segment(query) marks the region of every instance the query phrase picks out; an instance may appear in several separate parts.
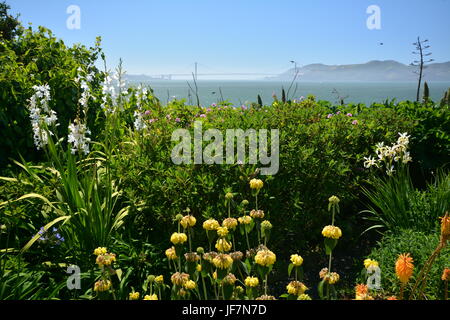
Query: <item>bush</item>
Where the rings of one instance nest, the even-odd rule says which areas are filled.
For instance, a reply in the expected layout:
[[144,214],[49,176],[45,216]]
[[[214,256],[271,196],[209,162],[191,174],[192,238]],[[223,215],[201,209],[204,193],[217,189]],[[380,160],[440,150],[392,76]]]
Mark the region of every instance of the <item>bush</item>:
[[[405,293],[407,298],[410,290],[418,274],[422,267],[434,250],[439,242],[439,233],[428,234],[411,230],[404,230],[397,235],[391,233],[385,235],[368,257],[378,261],[381,271],[381,284],[386,296],[391,295],[397,295],[399,291],[400,285],[395,273],[395,263],[399,254],[406,253],[410,253],[414,260],[414,271],[413,276],[408,284]],[[449,268],[450,254],[450,248],[447,246],[436,260],[430,272],[425,292],[427,299],[444,299],[444,283],[441,278],[444,268]]]
[[[95,76],[92,84],[94,97],[100,88],[101,76],[94,64],[100,52],[100,39],[97,39],[95,46],[89,49],[83,46],[76,45],[71,48],[67,47],[62,40],[55,38],[50,30],[40,26],[36,32],[29,28],[21,31],[18,36],[10,40],[0,41],[0,114],[0,166],[4,166],[9,158],[17,159],[20,154],[28,160],[41,160],[42,153],[34,152],[33,139],[27,106],[33,91],[32,87],[36,85],[49,84],[52,90],[51,108],[57,112],[59,124],[57,135],[61,137],[67,135],[67,125],[75,118],[79,96],[78,84],[73,81],[76,77],[78,68],[82,68],[85,72],[92,72]],[[95,124],[100,102],[92,102],[88,119],[91,130],[95,136],[98,132]]]
[[[116,176],[121,176],[123,188],[134,209],[130,214],[137,233],[146,235],[149,241],[159,242],[163,233],[171,226],[174,216],[189,207],[194,215],[206,217],[213,216],[220,218],[227,212],[223,205],[225,190],[230,187],[233,192],[244,194],[247,183],[254,174],[257,167],[252,165],[174,165],[171,161],[171,150],[174,145],[170,140],[172,132],[178,128],[192,129],[192,121],[203,119],[203,129],[216,128],[222,131],[229,128],[254,129],[280,129],[280,171],[274,176],[263,177],[267,186],[260,196],[260,204],[266,208],[266,214],[279,228],[272,238],[277,249],[287,248],[294,241],[302,247],[315,246],[321,239],[320,232],[323,225],[329,218],[326,210],[326,199],[334,193],[343,199],[342,221],[345,233],[362,231],[355,218],[359,204],[360,186],[369,175],[363,168],[363,158],[379,138],[394,139],[399,131],[408,131],[413,126],[411,121],[397,115],[394,110],[365,108],[357,115],[349,115],[343,112],[327,119],[330,109],[319,104],[311,97],[302,102],[293,104],[275,102],[272,106],[259,109],[213,108],[209,111],[203,108],[188,106],[175,102],[162,109],[152,109],[149,117],[160,120],[150,123],[148,129],[142,133],[131,132],[123,137],[114,166]],[[234,214],[236,206],[244,199],[235,199]],[[199,114],[206,114],[206,118],[199,118]],[[175,122],[174,118],[180,118],[182,122]]]

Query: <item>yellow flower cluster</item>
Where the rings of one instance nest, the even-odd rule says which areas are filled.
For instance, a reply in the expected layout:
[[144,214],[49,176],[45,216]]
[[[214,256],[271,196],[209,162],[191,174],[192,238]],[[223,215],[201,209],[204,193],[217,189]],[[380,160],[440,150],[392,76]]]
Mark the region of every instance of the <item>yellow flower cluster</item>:
[[258,251],[255,257],[255,262],[260,265],[263,266],[267,267],[272,265],[275,263],[276,259],[276,255],[271,251],[266,249],[267,250],[262,250]]
[[94,250],[94,255],[99,256],[99,255],[103,255],[107,253],[107,248],[103,247],[99,247]]
[[237,226],[238,222],[237,219],[233,218],[227,218],[222,222],[222,226],[225,227],[230,230],[234,230]]
[[132,300],[138,300],[140,295],[140,293],[138,292],[133,292],[129,293],[129,299]]
[[369,259],[365,259],[364,261],[364,265],[367,270],[370,267],[378,267],[379,265],[379,263],[375,260]]
[[187,280],[187,281],[183,283],[183,287],[188,290],[192,290],[196,288],[196,283],[192,280]]
[[174,260],[178,258],[176,254],[176,251],[174,247],[170,247],[172,248],[167,249],[165,252],[166,255],[169,260]]
[[265,220],[261,222],[261,229],[262,231],[271,230],[273,226],[272,225],[269,220]]
[[300,255],[296,254],[295,254],[291,255],[291,256],[290,260],[295,267],[298,267],[302,265],[303,263],[303,259]]
[[252,221],[252,217],[246,215],[242,217],[239,217],[238,220],[241,225],[242,224],[247,225],[251,223]]
[[259,285],[259,281],[257,277],[252,277],[250,276],[246,278],[244,282],[246,286],[251,288],[256,287]]
[[340,278],[339,274],[335,272],[332,272],[325,276],[325,281],[329,283],[329,284],[333,284],[337,283],[340,279]]
[[301,282],[297,281],[291,281],[287,286],[286,288],[289,294],[297,296],[304,294],[305,291],[309,289]]
[[218,251],[223,252],[227,252],[231,250],[232,245],[226,239],[220,238],[222,239],[218,239],[215,246]]
[[112,284],[110,280],[98,280],[94,285],[94,291],[97,292],[101,292],[108,291],[111,287]]
[[260,190],[263,186],[263,181],[259,179],[254,179],[250,180],[250,187],[251,189]]
[[336,196],[332,196],[329,198],[329,202],[334,205],[337,205],[340,201],[340,199]]
[[155,277],[155,282],[159,284],[165,283],[164,282],[164,280],[163,275],[158,275],[160,276]]
[[105,253],[97,256],[96,261],[99,267],[107,266],[111,266],[114,261],[115,263],[116,259],[116,255],[113,253]]
[[312,300],[312,298],[307,294],[302,294],[298,296],[297,300]]
[[188,216],[184,216],[181,220],[180,223],[183,227],[185,229],[189,227],[194,227],[196,223],[196,219],[195,217],[191,215],[186,215]]
[[144,299],[142,300],[158,300],[158,296],[155,294],[151,294],[153,295],[145,295]]
[[187,235],[184,233],[175,233],[177,232],[173,233],[170,239],[171,242],[175,245],[182,244],[187,241]]
[[226,237],[227,236],[229,232],[228,233],[228,228],[226,227],[219,227],[218,229],[217,227],[217,232],[218,236],[222,237]]
[[329,225],[330,226],[325,226],[322,231],[322,235],[327,238],[338,239],[342,236],[342,232],[340,228],[335,226]]
[[217,269],[227,269],[232,265],[233,261],[233,260],[230,255],[226,254],[219,254],[213,259],[213,263]]
[[205,230],[212,231],[217,230],[220,226],[218,221],[214,219],[208,219],[203,223],[203,227]]

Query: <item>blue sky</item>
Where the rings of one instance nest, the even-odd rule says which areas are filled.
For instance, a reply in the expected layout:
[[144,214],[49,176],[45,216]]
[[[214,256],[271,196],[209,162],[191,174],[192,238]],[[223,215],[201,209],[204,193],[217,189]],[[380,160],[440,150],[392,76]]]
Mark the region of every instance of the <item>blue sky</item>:
[[[44,25],[69,44],[80,42],[87,45],[93,45],[97,36],[102,36],[102,44],[110,66],[115,65],[121,56],[124,60],[124,66],[129,74],[191,73],[195,61],[199,62],[199,72],[211,73],[218,72],[255,72],[280,73],[291,67],[290,60],[296,60],[300,66],[312,63],[337,64],[363,63],[372,60],[396,60],[406,64],[414,60],[412,44],[418,36],[429,39],[434,59],[438,62],[450,61],[450,18],[450,0],[263,0],[132,0],[126,1],[88,0],[5,0],[12,8],[12,13],[21,13],[20,20],[25,24],[32,22],[33,26]],[[81,7],[81,30],[70,30],[66,27],[67,7],[72,4]],[[369,30],[366,26],[367,15],[366,10],[369,5],[378,5],[381,10],[381,30]]]

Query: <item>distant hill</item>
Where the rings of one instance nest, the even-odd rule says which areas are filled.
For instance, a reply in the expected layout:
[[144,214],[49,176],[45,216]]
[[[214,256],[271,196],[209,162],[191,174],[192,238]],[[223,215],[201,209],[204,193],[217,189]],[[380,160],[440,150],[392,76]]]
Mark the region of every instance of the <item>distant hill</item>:
[[[303,81],[396,81],[417,81],[417,75],[413,72],[418,67],[409,66],[390,59],[385,61],[371,61],[364,64],[338,65],[310,64],[298,69],[300,73],[299,79]],[[450,60],[449,62],[428,64],[425,70],[425,81],[450,81]],[[292,80],[296,69],[292,68],[276,77],[267,78],[273,80]]]

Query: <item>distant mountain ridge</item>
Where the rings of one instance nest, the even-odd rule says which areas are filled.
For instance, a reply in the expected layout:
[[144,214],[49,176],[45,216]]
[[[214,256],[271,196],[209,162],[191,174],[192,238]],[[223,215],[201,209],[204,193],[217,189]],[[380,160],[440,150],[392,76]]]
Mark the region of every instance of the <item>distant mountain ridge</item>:
[[[413,71],[418,70],[417,67],[406,65],[393,60],[389,60],[381,61],[375,60],[362,64],[338,65],[311,64],[298,68],[300,74],[299,79],[303,81],[397,81],[417,81],[417,76]],[[434,63],[426,65],[424,81],[450,81],[450,61],[443,63]],[[267,78],[271,80],[288,80],[292,79],[296,70],[292,68],[278,76]]]

